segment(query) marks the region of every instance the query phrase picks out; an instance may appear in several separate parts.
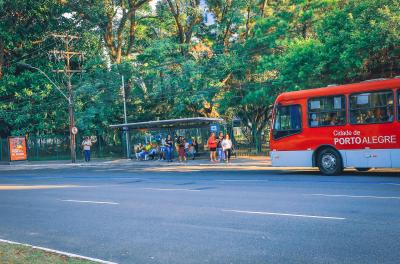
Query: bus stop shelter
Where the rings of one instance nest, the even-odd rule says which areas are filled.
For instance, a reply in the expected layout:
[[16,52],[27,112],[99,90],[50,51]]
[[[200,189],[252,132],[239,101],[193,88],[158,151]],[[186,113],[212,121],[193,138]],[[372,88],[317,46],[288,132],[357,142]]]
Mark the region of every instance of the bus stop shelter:
[[121,129],[125,132],[125,143],[127,156],[129,157],[132,143],[134,144],[139,143],[141,137],[148,135],[154,135],[155,138],[161,135],[164,137],[168,134],[172,134],[172,137],[181,136],[195,138],[199,141],[199,145],[202,146],[208,137],[210,132],[218,133],[220,131],[226,130],[226,123],[224,119],[218,118],[195,117],[191,118],[185,118],[164,120],[160,120],[141,122],[110,125],[110,128]]

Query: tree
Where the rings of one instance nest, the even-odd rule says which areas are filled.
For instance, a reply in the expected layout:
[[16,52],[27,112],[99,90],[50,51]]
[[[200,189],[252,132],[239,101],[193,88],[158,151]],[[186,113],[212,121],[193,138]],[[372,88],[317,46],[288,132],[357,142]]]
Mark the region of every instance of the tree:
[[15,1],[0,1],[0,126],[15,133],[63,133],[67,130],[65,103],[43,77],[36,72],[17,66],[15,62],[25,61],[41,68],[49,74],[54,65],[47,60],[47,52],[56,47],[57,43],[46,37],[54,31],[83,36],[75,48],[85,52],[84,67],[87,73],[75,80],[76,123],[82,133],[100,133],[115,138],[116,132],[109,130],[108,125],[122,122],[122,98],[119,93],[121,74],[125,77],[129,122],[191,116],[222,117],[229,121],[239,116],[250,133],[250,138],[260,151],[262,136],[268,126],[273,102],[280,92],[326,86],[331,83],[346,83],[380,77],[393,77],[399,73],[400,3],[387,0],[324,0],[320,1],[302,0],[271,1],[263,0],[224,1],[218,0],[160,0],[153,10],[146,0],[121,0]]
[[[76,22],[81,22],[91,25],[91,28],[98,31],[102,36],[110,57],[113,62],[118,64],[122,62],[122,58],[130,55],[136,43],[137,30],[139,21],[150,15],[148,8],[146,5],[150,0],[130,0],[110,1],[112,0],[92,1],[87,0],[85,1],[68,1],[66,4],[71,11],[72,12],[76,12],[74,18]],[[139,12],[145,10],[148,12]]]
[[42,56],[56,44],[48,39],[49,33],[57,28],[62,29],[68,26],[68,22],[61,15],[63,11],[62,7],[55,1],[41,0],[39,1],[0,1],[0,124],[2,128],[10,133],[34,133],[61,129],[60,120],[63,120],[64,108],[59,96],[40,74],[18,66],[17,62],[26,61],[40,65],[45,65],[47,61]]
[[193,33],[195,26],[202,22],[203,14],[200,8],[200,0],[166,0],[169,7],[171,13],[174,19],[177,31],[178,38],[181,45],[181,51],[184,56],[187,51],[187,48],[192,40]]
[[325,19],[318,24],[317,29],[318,38],[324,48],[322,61],[324,62],[322,75],[330,82],[341,83],[346,83],[373,78],[392,77],[398,73],[400,68],[399,62],[400,50],[399,42],[400,24],[400,3],[396,1],[382,1],[374,0],[368,1],[352,0],[342,7],[336,9],[325,17]]
[[41,47],[40,45],[44,42],[48,32],[55,28],[54,26],[57,25],[62,28],[65,21],[60,15],[62,11],[59,5],[53,1],[48,0],[30,1],[25,0],[17,1],[4,0],[0,2],[0,80],[4,75],[4,68],[10,66],[12,62],[21,57],[26,56]]

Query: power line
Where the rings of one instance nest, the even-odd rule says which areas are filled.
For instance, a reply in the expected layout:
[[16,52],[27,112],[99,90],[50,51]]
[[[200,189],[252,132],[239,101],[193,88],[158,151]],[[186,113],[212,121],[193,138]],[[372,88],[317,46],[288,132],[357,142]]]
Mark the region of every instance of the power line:
[[[29,60],[44,55],[37,52],[41,51],[45,51],[43,50],[53,46],[57,44],[54,42],[42,47],[40,47],[37,49],[30,52],[26,54],[21,57],[17,58],[13,60],[8,61],[10,65],[17,64],[27,59]],[[26,58],[27,56],[34,55],[32,54],[36,54],[35,56],[30,58]]]

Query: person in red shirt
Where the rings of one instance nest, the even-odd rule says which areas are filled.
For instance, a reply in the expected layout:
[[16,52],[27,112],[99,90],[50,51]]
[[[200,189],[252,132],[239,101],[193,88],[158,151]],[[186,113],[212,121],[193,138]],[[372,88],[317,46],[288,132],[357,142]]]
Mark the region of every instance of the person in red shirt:
[[207,142],[208,147],[210,152],[210,161],[212,162],[216,162],[216,154],[217,142],[216,138],[215,133],[211,133],[211,134]]

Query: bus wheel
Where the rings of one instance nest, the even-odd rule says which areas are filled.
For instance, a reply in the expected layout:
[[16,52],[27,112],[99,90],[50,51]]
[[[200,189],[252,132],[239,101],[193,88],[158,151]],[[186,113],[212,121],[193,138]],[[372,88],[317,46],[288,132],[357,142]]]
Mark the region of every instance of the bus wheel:
[[358,171],[361,172],[365,172],[370,170],[372,168],[354,168]]
[[318,166],[321,172],[322,173],[326,175],[335,175],[340,174],[343,170],[343,166],[341,157],[339,153],[335,150],[331,148],[326,148],[319,152],[318,157]]

